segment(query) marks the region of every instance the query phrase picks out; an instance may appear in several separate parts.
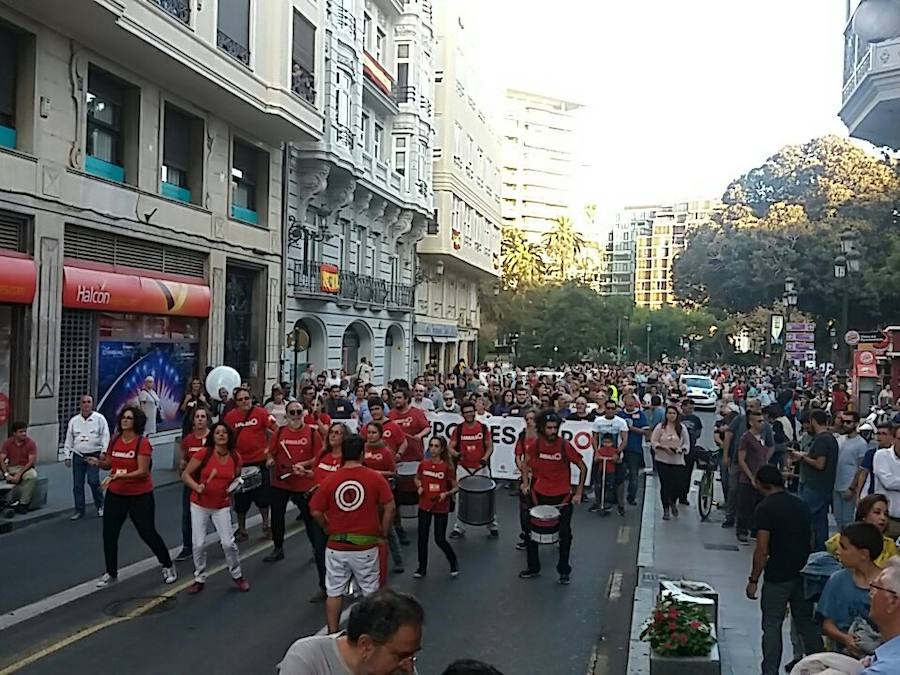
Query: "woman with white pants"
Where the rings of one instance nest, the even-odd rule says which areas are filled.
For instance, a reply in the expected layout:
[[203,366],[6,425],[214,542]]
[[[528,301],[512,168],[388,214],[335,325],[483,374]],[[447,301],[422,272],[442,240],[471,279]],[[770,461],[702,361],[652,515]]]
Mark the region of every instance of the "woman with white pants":
[[188,594],[196,594],[203,590],[207,579],[205,541],[208,524],[212,522],[219,537],[231,576],[237,589],[242,592],[250,591],[249,583],[242,576],[238,548],[235,542],[230,510],[231,497],[227,490],[230,483],[241,474],[241,460],[235,449],[235,433],[225,422],[216,422],[207,438],[205,452],[196,452],[182,473],[182,481],[192,490],[190,507],[192,534],[192,550],[195,569],[194,582],[187,590]]

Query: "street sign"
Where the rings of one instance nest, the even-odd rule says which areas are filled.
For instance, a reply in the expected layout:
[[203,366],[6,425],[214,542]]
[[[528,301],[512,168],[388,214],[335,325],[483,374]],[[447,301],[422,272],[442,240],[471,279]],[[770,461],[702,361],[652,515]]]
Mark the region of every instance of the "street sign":
[[787,330],[790,332],[815,332],[816,324],[814,323],[787,323]]
[[815,343],[815,337],[814,333],[806,332],[789,332],[787,335],[787,341]]
[[850,346],[854,346],[859,344],[861,336],[859,332],[854,330],[850,330],[845,333],[844,338],[845,343]]
[[862,331],[858,332],[859,338],[858,344],[871,344],[877,348],[887,348],[889,345],[889,339],[887,334],[885,331],[878,330],[874,331]]

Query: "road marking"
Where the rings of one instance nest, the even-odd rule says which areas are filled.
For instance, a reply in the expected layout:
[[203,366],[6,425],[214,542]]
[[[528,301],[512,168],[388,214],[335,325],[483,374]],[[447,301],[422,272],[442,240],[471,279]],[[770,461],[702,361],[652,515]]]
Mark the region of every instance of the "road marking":
[[[96,587],[96,578],[82,583],[35,602],[10,611],[0,616],[0,632],[11,627],[39,616],[79,599],[105,589]],[[124,581],[138,576],[159,566],[159,563],[155,557],[149,557],[119,570],[118,578],[120,583]],[[254,528],[261,523],[261,516],[258,514],[248,519],[247,528]],[[205,542],[207,546],[218,542],[218,535],[214,532],[208,535]],[[180,547],[173,547],[169,552],[172,558],[180,551]],[[287,513],[295,510],[292,506]]]
[[623,573],[619,570],[615,570],[610,574],[607,587],[607,595],[609,599],[614,601],[620,599],[622,594],[623,578]]
[[617,544],[628,544],[630,540],[632,530],[632,526],[620,526],[617,537]]
[[[0,675],[9,675],[96,633],[111,626],[140,617],[155,608],[187,589],[193,582],[193,575],[189,578],[168,588],[165,592],[158,596],[137,607],[124,616],[110,618],[83,629],[7,666],[0,671]],[[242,562],[271,547],[271,541],[265,540],[248,550],[239,557]],[[209,569],[208,576],[212,576],[227,569],[227,562],[223,562]],[[285,532],[285,540],[305,530],[304,526]],[[154,557],[153,562],[159,565]],[[87,582],[93,585],[97,582]]]

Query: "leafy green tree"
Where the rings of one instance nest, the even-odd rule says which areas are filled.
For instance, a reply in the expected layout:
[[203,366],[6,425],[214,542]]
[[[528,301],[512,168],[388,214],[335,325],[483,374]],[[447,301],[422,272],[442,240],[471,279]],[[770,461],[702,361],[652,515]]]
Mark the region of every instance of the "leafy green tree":
[[568,279],[573,272],[577,258],[586,244],[582,235],[575,230],[572,219],[566,216],[562,216],[557,219],[555,226],[542,236],[542,244],[548,260],[548,272],[555,280],[562,282]]

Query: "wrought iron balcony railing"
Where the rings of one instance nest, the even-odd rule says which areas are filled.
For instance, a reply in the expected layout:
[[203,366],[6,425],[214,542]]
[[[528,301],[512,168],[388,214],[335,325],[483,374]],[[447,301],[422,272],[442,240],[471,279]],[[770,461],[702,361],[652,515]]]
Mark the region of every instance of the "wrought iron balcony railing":
[[353,132],[350,128],[339,123],[335,123],[336,138],[337,142],[346,146],[351,149],[355,146],[355,140]]
[[249,66],[250,62],[250,53],[249,49],[219,29],[217,32],[217,46],[226,53],[243,64]]
[[150,0],[155,4],[172,16],[186,24],[190,24],[190,15],[191,11],[190,4],[190,0]]
[[344,271],[339,272],[339,289],[335,292],[330,292],[323,289],[322,285],[321,262],[295,262],[292,272],[293,284],[293,296],[301,298],[338,299],[367,303],[374,306],[405,309],[413,307],[414,293],[414,286],[392,283],[367,275]]

